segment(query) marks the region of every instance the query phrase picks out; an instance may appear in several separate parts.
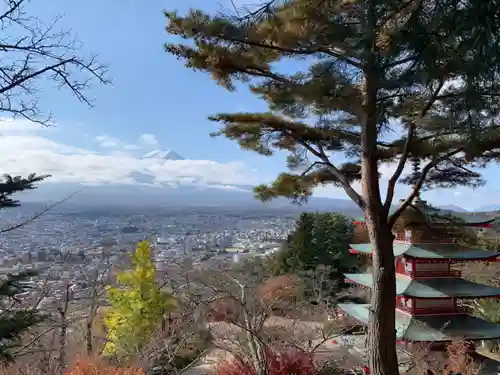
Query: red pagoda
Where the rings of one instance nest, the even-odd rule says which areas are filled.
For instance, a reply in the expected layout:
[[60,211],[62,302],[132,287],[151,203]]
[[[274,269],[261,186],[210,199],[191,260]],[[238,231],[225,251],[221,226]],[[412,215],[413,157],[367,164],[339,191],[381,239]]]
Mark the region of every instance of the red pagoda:
[[[396,327],[398,338],[401,343],[431,343],[436,349],[453,340],[473,341],[500,338],[500,326],[471,315],[461,305],[460,301],[467,299],[492,298],[500,298],[500,289],[461,279],[461,271],[455,267],[462,262],[495,262],[500,253],[481,249],[469,249],[458,244],[457,233],[473,235],[477,228],[487,228],[492,226],[494,218],[483,215],[462,214],[448,211],[438,210],[417,199],[402,215],[395,227],[394,254],[396,258],[396,282],[397,296]],[[369,304],[339,304],[340,310],[364,324],[369,322]],[[362,274],[345,274],[346,280],[364,287],[373,288],[373,279],[371,273]],[[351,253],[370,255],[372,251],[369,243],[351,244]],[[355,222],[357,240],[368,240],[363,218]]]

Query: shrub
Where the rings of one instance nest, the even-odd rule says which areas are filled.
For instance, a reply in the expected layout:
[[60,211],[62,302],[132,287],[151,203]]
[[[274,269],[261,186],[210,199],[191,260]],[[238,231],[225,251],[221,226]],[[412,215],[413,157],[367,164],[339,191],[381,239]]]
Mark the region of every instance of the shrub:
[[301,293],[301,282],[296,276],[290,275],[283,275],[270,278],[263,283],[260,289],[260,295],[262,302],[264,306],[268,306],[273,304],[280,300],[291,300],[296,297]]
[[[316,374],[316,369],[314,365],[313,358],[304,351],[296,349],[291,349],[281,352],[273,351],[269,350],[266,357],[267,375],[312,375]],[[225,361],[219,364],[217,371],[217,375],[257,375],[254,365],[248,361],[234,359],[230,361]]]
[[239,316],[241,307],[237,303],[234,299],[228,297],[224,298],[218,299],[211,304],[210,309],[208,313],[207,320],[210,322],[232,322],[237,321]]

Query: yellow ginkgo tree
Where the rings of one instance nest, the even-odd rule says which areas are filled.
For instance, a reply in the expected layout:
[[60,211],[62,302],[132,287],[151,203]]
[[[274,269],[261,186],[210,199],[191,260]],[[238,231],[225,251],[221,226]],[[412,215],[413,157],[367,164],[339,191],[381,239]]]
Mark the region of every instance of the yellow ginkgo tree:
[[109,306],[106,313],[105,320],[108,336],[104,351],[104,355],[122,358],[132,356],[140,350],[147,343],[153,332],[157,328],[164,316],[165,312],[174,310],[178,306],[176,298],[158,285],[156,266],[152,258],[152,250],[150,245],[146,240],[138,244],[131,260],[132,266],[130,270],[122,271],[117,274],[117,286],[109,287],[107,291]]

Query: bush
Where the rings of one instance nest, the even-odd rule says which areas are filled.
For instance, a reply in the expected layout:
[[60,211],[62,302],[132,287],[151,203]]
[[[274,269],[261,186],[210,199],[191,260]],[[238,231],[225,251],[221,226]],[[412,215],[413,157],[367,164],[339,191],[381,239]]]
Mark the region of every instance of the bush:
[[[267,364],[267,375],[312,375],[316,374],[316,369],[314,365],[313,358],[305,352],[297,349],[290,349],[283,352],[272,351],[268,351],[266,360]],[[249,361],[245,362],[241,360],[233,360],[220,363],[217,369],[217,375],[257,375],[255,368]]]
[[228,298],[220,298],[213,302],[209,308],[207,319],[210,322],[232,322],[237,321],[240,313],[241,308],[235,300],[231,298],[227,297]]

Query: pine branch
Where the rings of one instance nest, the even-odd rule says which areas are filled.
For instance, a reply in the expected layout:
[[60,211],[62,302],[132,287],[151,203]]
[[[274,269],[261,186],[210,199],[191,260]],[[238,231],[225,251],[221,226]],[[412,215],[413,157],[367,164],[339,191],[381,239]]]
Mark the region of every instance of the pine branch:
[[415,125],[412,121],[409,125],[408,123],[407,137],[403,152],[400,158],[397,166],[395,171],[389,180],[387,189],[386,198],[384,205],[384,208],[388,213],[391,207],[394,195],[395,188],[398,181],[403,171],[407,161],[410,152],[410,148],[413,138],[415,130]]
[[412,190],[411,194],[405,199],[389,218],[388,222],[390,227],[392,227],[400,216],[413,201],[418,195],[427,177],[428,173],[440,163],[463,151],[463,148],[459,148],[461,149],[454,150],[440,157],[436,157],[428,163],[425,166],[422,170],[420,175]]
[[26,178],[19,176],[13,177],[7,174],[5,174],[2,182],[0,182],[0,208],[5,207],[10,207],[19,206],[19,201],[13,200],[9,196],[17,192],[28,190],[32,190],[36,188],[35,184],[42,181],[51,175],[44,175],[38,176],[35,174],[31,174]]

